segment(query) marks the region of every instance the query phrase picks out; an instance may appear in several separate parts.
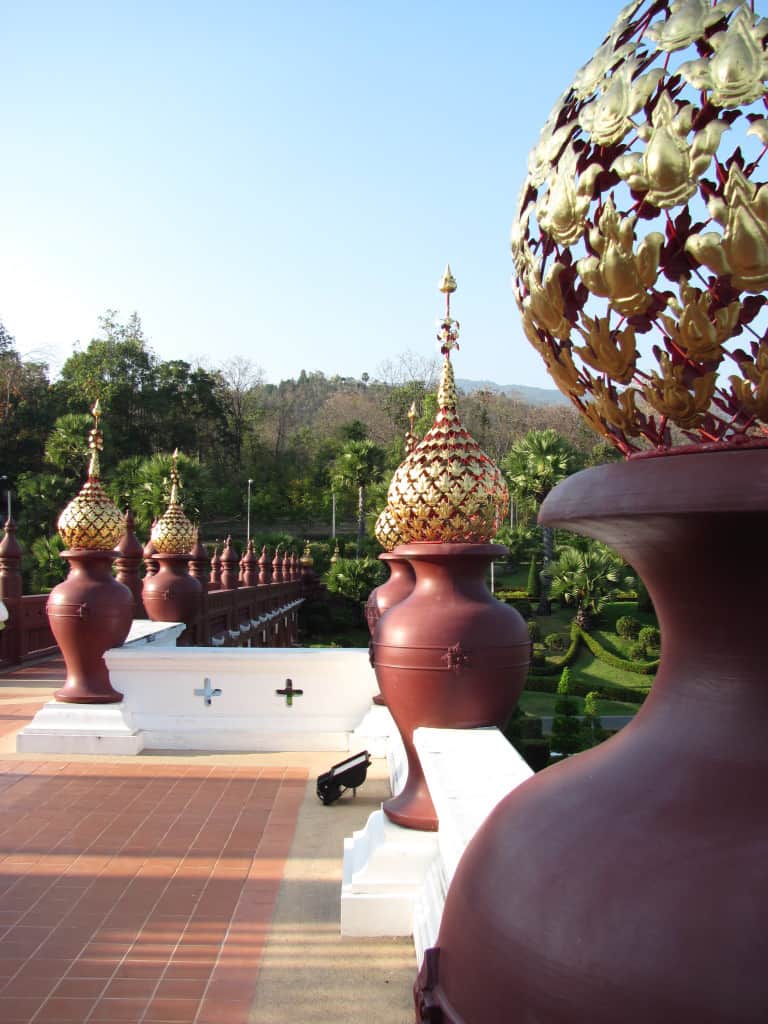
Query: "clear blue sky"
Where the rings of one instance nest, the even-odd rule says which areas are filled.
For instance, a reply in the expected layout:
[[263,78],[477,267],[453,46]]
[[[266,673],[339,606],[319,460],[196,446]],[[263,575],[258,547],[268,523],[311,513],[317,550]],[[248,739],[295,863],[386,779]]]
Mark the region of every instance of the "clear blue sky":
[[457,376],[552,387],[521,329],[510,286],[509,229],[529,150],[554,102],[609,29],[621,3],[423,2],[193,2],[70,3],[6,0],[2,21],[0,207],[0,317],[24,353],[44,350],[54,367],[97,333],[97,318],[107,307],[138,314],[158,356],[217,364],[243,354],[262,366],[271,382],[309,370],[358,376],[407,350],[435,356],[435,321],[442,308],[436,284],[448,260],[459,282],[453,312],[462,324],[461,350],[455,358]]

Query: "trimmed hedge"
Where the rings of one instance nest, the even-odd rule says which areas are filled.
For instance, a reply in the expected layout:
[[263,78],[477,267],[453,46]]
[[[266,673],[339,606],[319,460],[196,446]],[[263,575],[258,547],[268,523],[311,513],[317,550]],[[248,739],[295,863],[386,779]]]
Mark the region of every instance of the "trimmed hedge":
[[527,593],[519,591],[497,591],[495,597],[499,600],[513,607],[527,620],[531,618],[533,614],[533,609]]
[[631,661],[621,658],[608,651],[590,634],[576,627],[579,631],[580,637],[592,654],[607,664],[628,672],[647,675],[655,674],[659,666],[659,660],[643,662]]
[[[605,683],[600,693],[601,699],[621,701],[641,705],[651,688],[634,689]],[[526,681],[524,689],[533,692],[556,694],[560,676],[539,676],[530,675]],[[588,693],[595,692],[595,684],[594,680],[585,683],[573,679],[569,685],[570,692],[575,696],[586,697]]]

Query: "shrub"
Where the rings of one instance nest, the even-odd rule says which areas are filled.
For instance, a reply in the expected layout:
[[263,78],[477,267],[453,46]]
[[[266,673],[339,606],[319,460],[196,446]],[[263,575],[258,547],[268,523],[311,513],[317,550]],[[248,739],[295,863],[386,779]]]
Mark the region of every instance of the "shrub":
[[641,580],[638,579],[637,584],[637,610],[643,612],[653,612],[654,608],[646,587]]
[[532,600],[537,600],[540,596],[540,580],[537,562],[533,557],[530,564],[527,588],[528,597]]
[[640,630],[637,638],[639,643],[642,644],[646,655],[653,650],[657,650],[660,648],[661,640],[660,630],[654,626],[645,626]]
[[533,613],[532,605],[528,598],[527,594],[517,591],[497,591],[496,598],[513,607],[519,612],[524,619],[530,619]]
[[[538,622],[533,619],[527,622],[528,633],[532,642],[539,642],[541,639],[541,628]],[[547,647],[547,638],[544,643]]]
[[383,583],[386,575],[386,570],[382,562],[366,557],[359,559],[346,559],[342,558],[332,565],[326,575],[326,583],[329,591],[359,602],[364,602],[370,594],[373,589]]
[[638,640],[636,640],[629,646],[629,654],[633,661],[640,662],[646,660],[646,649],[644,644]]
[[531,658],[530,662],[531,666],[536,666],[541,667],[546,665],[545,656],[542,648],[538,645],[533,645],[531,653]]
[[[651,687],[645,688],[633,689],[616,685],[605,684],[605,689],[602,695],[603,699],[622,701],[635,704],[642,704]],[[543,675],[530,673],[524,688],[530,692],[548,693],[553,694],[557,692],[558,679],[551,674]],[[593,690],[594,682],[583,683],[575,680],[570,685],[570,690],[576,696],[584,697]]]
[[618,636],[628,639],[637,637],[641,628],[641,622],[632,616],[626,615],[618,618],[616,622],[615,631]]
[[638,656],[633,652],[637,645],[636,641],[630,649],[630,656],[635,660],[629,661],[617,656],[604,648],[595,637],[588,633],[580,630],[580,637],[593,655],[608,664],[629,672],[652,675],[658,670],[658,660],[645,661],[645,651]]
[[549,761],[550,749],[549,740],[542,735],[542,723],[540,718],[527,714],[516,708],[503,727],[503,734],[527,762],[535,772],[545,767]]
[[569,637],[564,634],[555,632],[545,635],[543,642],[545,647],[549,650],[555,652],[563,652],[568,649],[570,642]]

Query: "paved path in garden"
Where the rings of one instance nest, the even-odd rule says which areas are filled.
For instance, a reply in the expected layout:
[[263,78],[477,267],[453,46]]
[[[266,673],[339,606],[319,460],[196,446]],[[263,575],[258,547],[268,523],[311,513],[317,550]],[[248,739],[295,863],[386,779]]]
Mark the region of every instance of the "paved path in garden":
[[386,766],[377,762],[358,796],[326,809],[314,795],[315,777],[341,755],[289,753],[255,755],[155,752],[134,757],[110,758],[15,754],[15,733],[51,695],[64,677],[60,658],[0,674],[0,1023],[7,1024],[286,1024],[297,1020],[319,1024],[404,1024],[413,1020],[410,991],[415,969],[411,940],[343,940],[338,933],[342,842],[387,795]]

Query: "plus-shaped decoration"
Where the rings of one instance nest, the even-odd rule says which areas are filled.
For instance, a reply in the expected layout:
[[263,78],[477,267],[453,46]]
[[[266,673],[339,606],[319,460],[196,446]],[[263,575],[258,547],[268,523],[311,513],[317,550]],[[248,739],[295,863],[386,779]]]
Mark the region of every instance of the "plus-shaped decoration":
[[286,705],[290,708],[293,704],[293,697],[303,695],[303,689],[294,689],[292,681],[289,677],[286,681],[285,688],[275,690],[276,694],[282,696],[286,696]]
[[204,697],[205,706],[211,706],[212,700],[213,697],[221,695],[223,691],[219,688],[212,688],[210,679],[206,677],[204,680],[204,687],[193,691],[194,696]]

